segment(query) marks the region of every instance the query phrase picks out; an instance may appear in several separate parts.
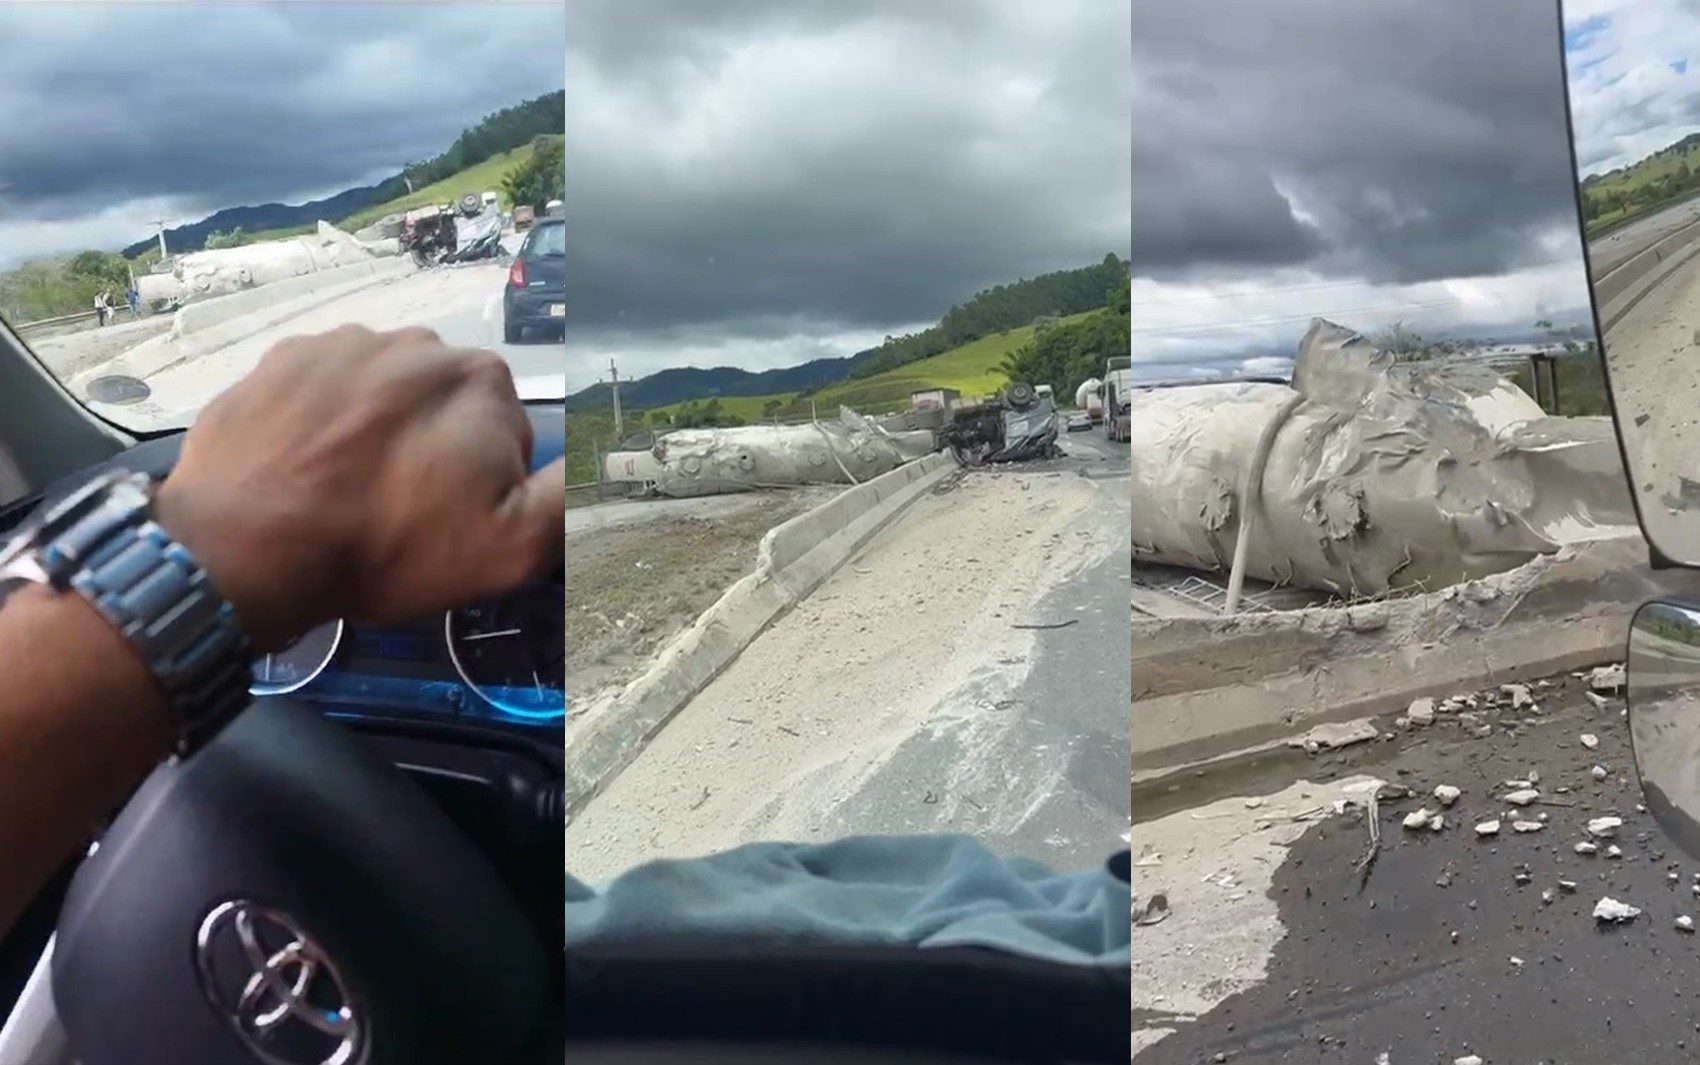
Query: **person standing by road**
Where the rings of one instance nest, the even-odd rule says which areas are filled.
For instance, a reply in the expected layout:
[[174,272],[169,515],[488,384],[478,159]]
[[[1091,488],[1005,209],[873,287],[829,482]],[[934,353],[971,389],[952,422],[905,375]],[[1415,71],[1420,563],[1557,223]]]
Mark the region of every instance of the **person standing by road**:
[[133,317],[139,318],[140,314],[140,298],[138,289],[133,280],[128,287],[126,295],[126,301],[131,311]]
[[0,936],[104,816],[195,726],[219,728],[218,706],[246,706],[246,653],[272,652],[337,616],[392,623],[505,592],[560,567],[564,556],[565,458],[530,474],[532,436],[509,366],[494,352],[451,348],[430,330],[415,328],[383,333],[346,325],[327,334],[286,339],[271,348],[252,372],[205,407],[185,437],[175,469],[149,490],[145,515],[158,530],[136,535],[183,569],[179,584],[206,584],[198,619],[215,616],[242,638],[216,654],[230,674],[193,698],[177,693],[101,606],[78,590],[24,573],[44,555],[32,524],[0,552],[0,810]]
[[107,293],[103,290],[95,295],[94,302],[94,307],[97,318],[97,327],[107,326],[109,310]]

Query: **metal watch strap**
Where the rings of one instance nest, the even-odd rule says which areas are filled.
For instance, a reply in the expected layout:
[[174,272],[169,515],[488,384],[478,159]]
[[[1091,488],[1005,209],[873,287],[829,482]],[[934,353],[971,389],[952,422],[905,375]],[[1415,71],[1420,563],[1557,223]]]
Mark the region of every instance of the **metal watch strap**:
[[187,755],[207,741],[250,703],[251,651],[231,605],[211,585],[195,558],[153,519],[152,482],[146,475],[123,472],[101,475],[50,508],[0,555],[0,580],[27,580],[76,591],[117,627],[153,673],[182,724],[178,755]]

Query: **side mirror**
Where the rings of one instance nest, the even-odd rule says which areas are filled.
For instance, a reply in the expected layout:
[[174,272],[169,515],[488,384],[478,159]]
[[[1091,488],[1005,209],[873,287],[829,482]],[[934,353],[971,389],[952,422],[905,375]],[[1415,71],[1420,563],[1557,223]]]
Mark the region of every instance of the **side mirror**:
[[1624,38],[1678,40],[1700,29],[1700,13],[1683,5],[1653,7],[1626,5],[1605,18],[1576,3],[1563,5],[1564,51],[1572,153],[1597,336],[1605,367],[1609,398],[1639,521],[1658,562],[1700,567],[1700,426],[1693,415],[1700,392],[1700,189],[1700,145],[1688,116],[1700,101],[1700,91],[1663,49],[1625,47]]
[[1626,689],[1632,748],[1646,804],[1665,833],[1690,856],[1700,857],[1700,603],[1654,601],[1641,606],[1633,619],[1628,647]]

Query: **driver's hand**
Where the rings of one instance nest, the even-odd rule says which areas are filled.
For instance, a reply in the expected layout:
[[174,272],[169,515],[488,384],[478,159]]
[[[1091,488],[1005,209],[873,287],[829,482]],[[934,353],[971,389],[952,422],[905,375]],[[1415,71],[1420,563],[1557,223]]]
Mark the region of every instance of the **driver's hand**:
[[158,520],[200,560],[216,588],[232,602],[258,652],[276,649],[320,623],[341,617],[378,622],[397,622],[505,591],[560,565],[564,549],[565,459],[529,475],[533,439],[507,364],[493,352],[448,348],[430,329],[414,328],[384,333],[347,325],[330,333],[286,339],[270,349],[250,374],[207,406],[186,436],[178,465],[157,493]]

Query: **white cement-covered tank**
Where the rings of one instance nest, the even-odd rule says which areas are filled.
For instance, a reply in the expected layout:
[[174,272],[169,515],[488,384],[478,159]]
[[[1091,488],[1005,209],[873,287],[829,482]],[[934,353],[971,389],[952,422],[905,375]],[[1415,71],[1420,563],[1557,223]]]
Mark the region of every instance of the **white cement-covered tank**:
[[1243,490],[1267,426],[1275,425],[1261,479],[1261,503],[1252,526],[1245,573],[1261,580],[1347,594],[1372,594],[1415,585],[1434,588],[1513,567],[1568,542],[1621,533],[1635,524],[1609,418],[1548,418],[1528,396],[1490,370],[1399,365],[1339,325],[1317,320],[1301,345],[1292,385],[1229,383],[1135,390],[1131,418],[1133,552],[1135,557],[1206,570],[1228,571],[1244,511]]
[[315,234],[230,248],[189,253],[176,257],[170,273],[144,275],[137,278],[138,294],[146,302],[207,298],[349,264],[396,252],[378,251],[321,220]]
[[675,430],[658,437],[649,453],[617,452],[606,457],[604,471],[609,480],[651,483],[662,496],[683,497],[739,492],[768,487],[860,483],[934,451],[934,434],[928,430],[890,432],[847,408],[841,408],[839,421],[783,426],[754,426]]

